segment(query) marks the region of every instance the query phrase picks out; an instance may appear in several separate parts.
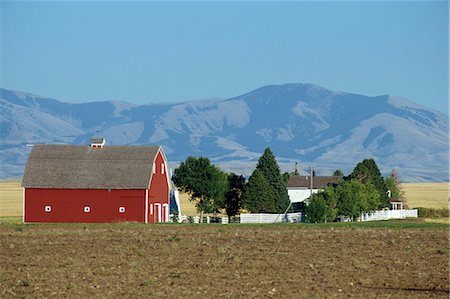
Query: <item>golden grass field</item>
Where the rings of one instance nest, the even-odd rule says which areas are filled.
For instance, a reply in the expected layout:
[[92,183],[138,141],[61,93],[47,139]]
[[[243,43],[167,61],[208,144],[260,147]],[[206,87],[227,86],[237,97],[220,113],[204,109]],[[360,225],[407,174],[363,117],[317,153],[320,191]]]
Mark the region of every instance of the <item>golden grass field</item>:
[[195,206],[195,202],[189,200],[189,194],[180,192],[179,196],[180,202],[182,216],[183,215],[193,216],[198,214],[197,210]]
[[448,208],[448,202],[450,194],[450,183],[414,183],[402,184],[403,190],[405,193],[406,200],[409,208],[415,208],[419,207],[440,209],[444,208]]
[[2,180],[0,183],[0,217],[22,217],[23,201],[23,190],[20,186],[20,181],[14,180]]
[[[450,183],[407,183],[402,185],[405,195],[407,203],[409,208],[415,208],[420,207],[441,209],[442,208],[448,208],[448,203],[450,191]],[[23,191],[20,185],[20,181],[16,180],[2,180],[0,183],[0,217],[22,217]],[[189,200],[189,195],[185,193],[180,193],[180,203],[183,216],[184,215],[192,216],[198,214],[194,202]]]

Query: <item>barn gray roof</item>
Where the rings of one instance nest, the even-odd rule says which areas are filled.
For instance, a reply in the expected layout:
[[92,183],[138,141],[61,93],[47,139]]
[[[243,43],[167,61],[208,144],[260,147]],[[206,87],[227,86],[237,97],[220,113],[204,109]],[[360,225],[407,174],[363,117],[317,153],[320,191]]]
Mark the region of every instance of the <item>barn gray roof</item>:
[[73,189],[143,189],[148,188],[154,160],[160,148],[159,146],[109,146],[102,148],[93,148],[89,146],[69,145],[35,145],[28,159],[22,184],[26,188],[50,188]]
[[[343,180],[343,176],[313,176],[313,189],[322,189],[331,183],[337,183]],[[310,176],[303,176],[296,174],[291,174],[287,183],[287,187],[290,188],[310,188]]]
[[106,140],[105,139],[101,137],[95,137],[91,138],[91,143],[101,144],[102,143]]

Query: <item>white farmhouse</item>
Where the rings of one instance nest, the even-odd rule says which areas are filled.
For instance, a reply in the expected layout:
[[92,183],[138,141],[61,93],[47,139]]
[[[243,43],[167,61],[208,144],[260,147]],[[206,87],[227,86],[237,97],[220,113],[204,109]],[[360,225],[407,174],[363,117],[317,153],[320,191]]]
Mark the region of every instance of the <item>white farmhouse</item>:
[[291,173],[289,179],[287,183],[287,189],[290,200],[295,210],[299,203],[307,203],[307,199],[313,194],[317,193],[323,190],[328,184],[337,183],[343,180],[343,176],[306,176],[300,175],[298,171],[294,171],[296,172]]

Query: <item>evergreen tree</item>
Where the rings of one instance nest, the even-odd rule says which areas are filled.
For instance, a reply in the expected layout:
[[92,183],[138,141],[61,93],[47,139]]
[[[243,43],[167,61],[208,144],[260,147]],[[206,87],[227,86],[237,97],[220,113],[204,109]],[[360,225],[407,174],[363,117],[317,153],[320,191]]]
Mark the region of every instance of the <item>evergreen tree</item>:
[[287,172],[286,172],[282,174],[283,181],[286,186],[287,186],[288,181],[290,177],[290,174]]
[[275,205],[273,212],[279,213],[283,213],[288,207],[290,203],[287,191],[286,184],[280,172],[280,170],[273,154],[270,148],[266,148],[263,154],[259,159],[256,169],[267,179],[271,188]]
[[254,213],[269,213],[275,211],[275,206],[274,195],[271,187],[265,176],[257,169],[255,169],[244,188],[243,198],[243,202],[244,206],[249,212]]
[[228,175],[228,189],[225,194],[224,203],[224,207],[227,214],[230,222],[230,218],[238,214],[243,205],[242,200],[244,190],[245,182],[245,178],[241,175],[237,175],[233,173]]
[[333,176],[344,176],[343,172],[341,171],[343,170],[337,169],[333,172]]
[[175,185],[182,191],[190,194],[190,200],[195,201],[197,209],[200,213],[201,222],[203,218],[203,213],[216,213],[223,205],[224,194],[227,186],[227,179],[226,174],[213,164],[211,164],[209,159],[205,157],[201,157],[197,158],[193,157],[188,157],[185,161],[181,163],[179,167],[175,169],[172,179]]

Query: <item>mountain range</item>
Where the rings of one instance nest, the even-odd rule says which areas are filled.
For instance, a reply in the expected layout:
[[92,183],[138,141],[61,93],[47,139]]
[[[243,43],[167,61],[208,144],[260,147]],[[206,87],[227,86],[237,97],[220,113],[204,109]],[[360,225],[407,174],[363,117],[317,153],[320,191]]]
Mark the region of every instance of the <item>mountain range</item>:
[[388,95],[368,96],[330,90],[316,85],[298,84],[269,85],[230,99],[206,99],[192,102],[138,105],[117,101],[104,101],[84,103],[68,103],[23,92],[0,89],[1,161],[0,178],[21,177],[30,149],[26,144],[48,143],[88,144],[91,137],[96,136],[106,137],[107,145],[162,145],[173,167],[188,156],[206,156],[225,170],[249,175],[254,168],[257,160],[266,147],[270,147],[277,157],[282,171],[293,171],[295,162],[299,162],[301,171],[305,173],[308,166],[314,167],[318,175],[330,175],[334,169],[341,169],[346,173],[350,172],[357,163],[366,158],[374,158],[385,176],[395,167],[402,181],[448,181],[449,121],[448,116],[405,99]]

